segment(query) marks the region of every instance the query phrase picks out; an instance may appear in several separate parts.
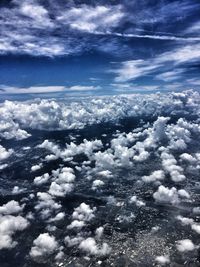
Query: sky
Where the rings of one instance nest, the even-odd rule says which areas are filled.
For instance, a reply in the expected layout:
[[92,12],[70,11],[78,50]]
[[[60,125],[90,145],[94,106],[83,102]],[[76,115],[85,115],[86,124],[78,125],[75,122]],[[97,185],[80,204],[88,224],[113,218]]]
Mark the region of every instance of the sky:
[[168,0],[112,0],[108,1],[54,0],[1,0],[0,7],[0,97],[5,98],[13,94],[21,95],[28,94],[35,95],[35,93],[57,95],[70,94],[74,95],[78,94],[89,95],[161,91],[195,89],[200,88],[200,19],[199,15],[200,5],[199,0],[182,0],[178,1]]

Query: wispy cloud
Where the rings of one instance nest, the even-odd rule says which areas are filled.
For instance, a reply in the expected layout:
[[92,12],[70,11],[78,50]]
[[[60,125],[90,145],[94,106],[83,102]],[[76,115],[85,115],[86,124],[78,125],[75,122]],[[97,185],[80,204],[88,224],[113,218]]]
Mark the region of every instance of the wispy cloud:
[[72,91],[78,91],[82,92],[87,91],[92,91],[101,89],[101,87],[99,86],[87,86],[77,85],[69,87],[61,86],[35,86],[23,88],[18,87],[14,87],[2,85],[0,87],[0,94],[34,94],[49,93],[64,92],[66,93]]
[[176,69],[178,70],[174,70],[161,73],[155,76],[156,79],[165,81],[166,82],[170,82],[178,79],[182,77],[181,76],[184,71],[180,69]]
[[135,38],[141,40],[141,45],[145,50],[148,46],[143,39],[156,40],[166,42],[195,42],[200,41],[199,30],[199,22],[189,17],[196,14],[200,4],[193,0],[171,1],[166,0],[152,3],[150,0],[140,1],[120,1],[120,4],[109,1],[105,4],[104,3],[92,5],[83,1],[78,4],[73,1],[60,1],[55,4],[51,1],[46,2],[33,0],[15,0],[1,5],[0,18],[0,54],[27,54],[35,56],[46,56],[50,57],[70,55],[84,52],[90,50],[102,51],[115,56],[121,53],[131,54],[135,45],[131,40]]
[[122,11],[122,7],[120,5],[112,6],[98,6],[94,7],[85,5],[83,5],[79,7],[74,7],[65,12],[62,13],[62,15],[57,17],[57,20],[75,30],[83,31],[91,33],[93,33],[98,30],[102,32],[106,31],[117,26],[124,15]]
[[[177,48],[171,51],[166,52],[153,58],[144,60],[137,60],[127,61],[123,62],[119,68],[112,70],[116,75],[115,81],[122,82],[132,80],[147,75],[152,74],[159,70],[159,73],[160,74],[155,74],[155,78],[161,79],[167,81],[176,79],[177,75],[181,74],[182,70],[174,70],[173,72],[166,69],[169,63],[171,64],[170,67],[174,66],[174,68],[179,67],[184,63],[189,63],[198,62],[200,58],[200,44],[193,44],[195,45],[190,45]],[[160,71],[161,67],[163,69],[163,73]]]

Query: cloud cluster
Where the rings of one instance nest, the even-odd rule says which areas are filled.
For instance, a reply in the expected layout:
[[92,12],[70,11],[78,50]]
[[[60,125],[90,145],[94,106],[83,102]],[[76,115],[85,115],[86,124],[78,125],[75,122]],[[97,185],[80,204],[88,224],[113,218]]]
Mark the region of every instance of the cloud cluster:
[[[88,101],[77,101],[69,102],[50,100],[39,100],[23,102],[18,102],[6,101],[0,105],[0,111],[1,115],[0,124],[0,137],[8,139],[15,138],[19,140],[30,137],[27,127],[33,129],[43,129],[47,130],[56,129],[72,129],[83,128],[84,126],[102,122],[113,121],[117,121],[126,117],[155,116],[166,114],[168,116],[178,114],[182,112],[183,114],[187,113],[194,114],[199,107],[200,98],[198,92],[186,91],[180,94],[170,93],[166,95],[153,94],[151,95],[139,95],[115,96],[88,98]],[[180,127],[183,128],[181,139],[186,143],[188,139],[187,132],[189,130],[180,119],[176,132],[172,136],[178,133]],[[165,122],[158,122],[163,125],[167,122],[167,118]],[[23,113],[19,112],[23,109]]]

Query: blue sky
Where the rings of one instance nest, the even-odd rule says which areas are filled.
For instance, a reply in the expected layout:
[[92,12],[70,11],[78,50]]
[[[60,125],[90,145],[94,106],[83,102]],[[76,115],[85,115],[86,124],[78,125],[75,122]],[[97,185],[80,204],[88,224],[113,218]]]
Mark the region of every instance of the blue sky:
[[61,94],[65,93],[76,94],[102,94],[161,91],[172,90],[198,89],[200,85],[200,20],[199,16],[200,2],[193,0],[170,1],[166,0],[159,1],[147,0],[95,1],[33,0],[12,0],[0,2],[0,93],[2,97],[9,94],[18,94],[52,93]]

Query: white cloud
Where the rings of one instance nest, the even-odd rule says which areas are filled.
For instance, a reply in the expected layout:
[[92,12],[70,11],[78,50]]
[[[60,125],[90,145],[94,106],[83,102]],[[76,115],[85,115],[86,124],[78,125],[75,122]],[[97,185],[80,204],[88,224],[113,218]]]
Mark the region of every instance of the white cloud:
[[94,208],[90,208],[90,206],[84,203],[81,203],[79,207],[75,208],[75,209],[72,215],[72,218],[77,220],[84,221],[89,221],[95,217],[94,213],[96,209],[94,206]]
[[80,249],[85,252],[89,254],[94,255],[104,256],[109,254],[111,250],[107,243],[103,243],[101,247],[97,245],[97,244],[94,238],[89,237],[89,238],[86,239],[82,241],[81,242],[79,246]]
[[192,241],[188,239],[183,239],[185,240],[181,240],[177,241],[177,246],[176,244],[178,251],[183,252],[191,251],[195,249],[195,246]]
[[71,238],[68,236],[66,236],[64,240],[65,243],[68,247],[72,247],[80,244],[83,239],[83,237],[79,236],[72,238]]
[[33,247],[31,248],[30,255],[33,259],[33,260],[38,261],[38,259],[39,259],[52,254],[55,252],[58,247],[58,245],[57,241],[56,241],[54,236],[52,236],[47,233],[42,233],[44,234],[40,234],[33,242]]
[[154,199],[159,202],[164,203],[170,203],[175,204],[179,202],[178,193],[176,188],[174,187],[173,187],[170,189],[161,185],[160,187],[159,185],[158,191],[153,194]]
[[166,264],[170,263],[170,260],[168,255],[164,255],[160,256],[157,256],[155,260],[160,264],[162,265],[166,265]]
[[135,205],[139,207],[147,205],[143,202],[144,201],[138,200],[137,196],[132,196],[129,202],[131,203],[135,203]]
[[181,78],[181,74],[183,73],[183,70],[172,70],[174,71],[170,71],[164,72],[160,74],[156,75],[156,77],[154,78],[165,81],[166,82],[170,82],[178,79]]
[[55,202],[51,195],[45,192],[38,192],[37,194],[38,200],[37,204],[35,206],[35,210],[38,211],[39,211],[40,215],[43,219],[47,219],[51,216],[52,212],[59,210],[61,208],[61,204]]
[[0,161],[7,159],[9,157],[11,157],[9,156],[13,153],[13,149],[10,149],[6,150],[1,144],[0,147]]
[[73,220],[71,224],[67,226],[68,229],[72,229],[76,228],[80,229],[85,226],[85,222],[84,221],[74,220],[74,222]]
[[0,87],[4,90],[2,91],[0,91],[0,94],[5,94],[3,93],[10,94],[35,94],[46,93],[61,92],[67,89],[63,86],[35,86],[24,88],[18,87],[14,87],[2,86]]
[[9,249],[15,246],[16,246],[17,242],[13,241],[12,237],[17,231],[21,231],[27,228],[29,224],[27,220],[21,216],[18,216],[6,215],[4,216],[0,216],[0,237],[1,235],[0,242],[0,249]]
[[48,175],[50,174],[46,173],[41,176],[35,177],[34,180],[34,184],[39,186],[40,185],[44,184],[49,181],[50,176]]
[[161,154],[162,163],[164,170],[170,174],[172,181],[176,182],[180,182],[186,179],[185,175],[183,173],[183,168],[177,165],[177,161],[172,154],[171,155],[169,151],[165,151],[165,149]]
[[[8,139],[14,138],[20,140],[28,137],[31,135],[27,131],[27,125],[32,129],[58,130],[65,129],[79,129],[92,124],[103,122],[113,121],[115,122],[122,118],[129,117],[134,117],[150,115],[162,116],[162,111],[167,110],[167,116],[181,112],[197,112],[196,109],[199,110],[200,96],[195,92],[187,91],[181,94],[177,94],[171,93],[163,95],[151,94],[153,95],[136,95],[118,96],[96,97],[93,99],[87,99],[87,101],[77,101],[67,102],[51,100],[41,100],[18,102],[6,101],[0,104],[0,111],[1,115],[0,122],[0,137]],[[187,143],[188,137],[187,133],[191,131],[185,123],[180,120],[175,131],[175,127],[170,133],[170,128],[167,129],[169,136],[173,141],[172,146],[175,147],[176,142],[175,138],[181,139],[183,144]],[[180,134],[178,135],[179,128],[182,128]],[[23,109],[23,113],[19,111]]]
[[97,180],[99,179],[95,180],[94,180],[92,185],[92,189],[95,190],[104,185],[104,182],[101,180]]
[[41,169],[42,165],[41,162],[40,164],[34,165],[31,167],[31,171],[33,171],[33,172],[38,170]]
[[0,206],[0,214],[8,215],[13,214],[17,214],[23,210],[23,206],[20,206],[18,202],[14,200],[12,200],[8,202],[2,206]]
[[[128,61],[124,61],[119,68],[113,70],[111,71],[117,75],[115,79],[116,82],[124,82],[138,78],[147,75],[152,75],[156,71],[164,67],[168,65],[166,64],[172,63],[175,68],[183,63],[197,62],[200,57],[200,44],[193,44],[191,45],[187,45],[176,48],[174,50],[168,51],[153,58],[144,60],[142,59]],[[171,81],[177,78],[177,75],[181,74],[181,70],[176,70],[176,68],[173,72],[169,70],[156,76],[158,78],[167,81]]]
[[91,6],[83,5],[79,7],[74,7],[62,13],[62,15],[56,18],[67,26],[68,25],[73,29],[80,31],[83,31],[91,33],[95,33],[96,31],[105,32],[114,27],[116,27],[124,15],[121,9],[122,9],[120,5],[113,5],[112,7],[106,6],[97,6],[93,7]]
[[144,182],[148,183],[157,181],[162,180],[164,180],[165,176],[164,172],[162,170],[159,170],[152,172],[151,175],[147,176],[143,176],[142,179]]

